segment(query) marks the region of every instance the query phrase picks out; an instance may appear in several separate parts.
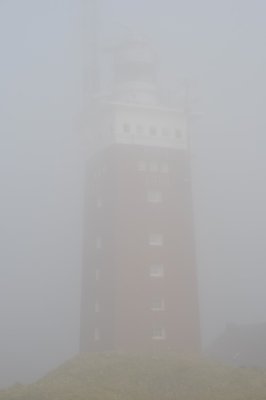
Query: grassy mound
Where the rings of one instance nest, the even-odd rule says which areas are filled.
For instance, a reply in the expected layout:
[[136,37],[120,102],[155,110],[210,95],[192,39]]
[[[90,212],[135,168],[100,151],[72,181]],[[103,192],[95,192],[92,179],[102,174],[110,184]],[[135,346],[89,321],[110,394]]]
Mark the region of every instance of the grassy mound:
[[79,356],[68,362],[33,385],[23,386],[17,386],[5,392],[0,392],[0,400],[266,400],[266,370],[227,367],[198,360],[181,359],[172,355],[157,357],[106,353],[102,354]]

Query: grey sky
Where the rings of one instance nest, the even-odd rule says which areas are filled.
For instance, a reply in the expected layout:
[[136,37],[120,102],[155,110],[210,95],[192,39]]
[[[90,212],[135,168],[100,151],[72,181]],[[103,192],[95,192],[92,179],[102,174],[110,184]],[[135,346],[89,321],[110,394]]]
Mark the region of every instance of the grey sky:
[[[1,324],[0,347],[0,386],[18,380],[35,378],[74,354],[78,345],[83,192],[83,141],[81,132],[82,69],[81,2],[72,0],[48,0],[4,1],[0,3],[0,179],[1,183],[0,232],[1,245],[0,258],[0,306]],[[265,301],[265,205],[266,201],[265,178],[265,123],[264,113],[266,90],[265,16],[266,5],[263,0],[187,1],[130,1],[102,0],[102,42],[109,44],[125,32],[124,25],[149,37],[161,56],[161,81],[173,90],[177,85],[180,77],[190,77],[195,96],[194,107],[202,112],[202,116],[192,124],[192,159],[203,333],[205,344],[221,331],[227,321],[246,322],[266,320]]]

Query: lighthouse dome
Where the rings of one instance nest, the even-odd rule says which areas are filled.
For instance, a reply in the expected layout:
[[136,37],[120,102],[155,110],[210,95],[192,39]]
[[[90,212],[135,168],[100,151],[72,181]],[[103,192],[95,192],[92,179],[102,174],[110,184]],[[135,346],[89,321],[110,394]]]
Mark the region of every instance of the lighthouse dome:
[[140,103],[151,103],[153,104],[157,102],[156,70],[157,64],[155,51],[152,48],[146,41],[141,38],[135,37],[128,40],[117,48],[115,54],[115,64],[114,69],[115,77],[116,93],[120,100],[132,101]]

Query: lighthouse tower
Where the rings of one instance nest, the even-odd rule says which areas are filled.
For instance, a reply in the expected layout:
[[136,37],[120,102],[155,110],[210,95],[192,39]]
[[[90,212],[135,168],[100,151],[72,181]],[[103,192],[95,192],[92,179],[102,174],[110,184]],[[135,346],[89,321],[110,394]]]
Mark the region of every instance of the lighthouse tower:
[[94,150],[88,161],[85,212],[84,256],[81,319],[81,351],[165,351],[198,352],[200,347],[200,336],[197,281],[189,159],[189,146],[186,115],[184,111],[161,101],[156,81],[157,56],[145,41],[135,38],[126,42],[116,50],[114,66],[114,88],[111,96],[97,100],[94,111],[91,136],[93,136]]

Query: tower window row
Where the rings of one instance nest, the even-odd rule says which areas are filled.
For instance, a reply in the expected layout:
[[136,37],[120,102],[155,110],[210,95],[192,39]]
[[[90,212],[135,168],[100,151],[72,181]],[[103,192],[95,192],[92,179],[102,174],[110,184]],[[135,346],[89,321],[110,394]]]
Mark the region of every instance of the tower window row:
[[133,133],[140,134],[148,134],[151,136],[163,137],[168,138],[172,138],[180,139],[182,136],[182,130],[179,128],[166,127],[158,128],[157,126],[153,125],[148,126],[144,126],[140,124],[132,125],[128,123],[124,123],[122,128],[124,133],[133,134]]
[[149,239],[149,244],[152,246],[162,246],[163,244],[163,235],[159,233],[157,234],[150,234]]
[[162,192],[158,191],[150,191],[149,193],[148,191],[147,198],[148,202],[155,203],[161,203],[163,199],[162,194]]
[[165,340],[166,338],[166,332],[164,327],[157,327],[153,329],[152,339],[157,340]]
[[168,173],[169,171],[169,167],[168,163],[162,163],[150,162],[148,163],[144,161],[139,161],[138,166],[138,170],[141,171],[157,172]]
[[[147,201],[150,203],[161,203],[163,200],[163,196],[161,191],[148,191],[147,194]],[[96,204],[97,208],[102,208],[103,206],[103,202],[101,198],[99,198],[96,200]]]
[[[165,309],[165,303],[163,298],[156,298],[155,300],[154,298],[151,304],[151,310],[154,311],[164,311]],[[100,305],[98,301],[96,301],[94,305],[94,311],[95,313],[99,313],[100,311]]]
[[[169,171],[169,164],[166,162],[160,162],[162,163],[156,162],[146,162],[142,160],[140,160],[137,165],[138,172],[139,171],[146,171],[154,173],[168,173]],[[102,172],[101,170],[94,172],[94,180],[96,180],[102,176]],[[100,198],[97,203],[97,206],[100,207],[102,206],[102,201]]]
[[[153,233],[149,235],[149,245],[154,246],[162,246],[163,244],[163,235],[160,233]],[[99,251],[103,246],[103,244],[102,239],[100,236],[96,238],[96,247]]]
[[[149,274],[151,278],[163,278],[165,274],[164,267],[163,265],[151,265],[149,269]],[[95,271],[95,281],[99,281],[100,279],[100,270],[98,267]]]
[[154,311],[164,311],[165,309],[165,303],[163,298],[156,298],[158,299],[154,299],[151,306],[151,310]]
[[[148,191],[147,194],[147,201],[151,203],[161,203],[163,200],[163,196],[161,191]],[[96,202],[97,208],[101,208],[103,207],[103,203],[102,198],[97,198]]]
[[150,266],[150,277],[156,278],[160,278],[164,277],[164,266],[162,265],[154,265]]

